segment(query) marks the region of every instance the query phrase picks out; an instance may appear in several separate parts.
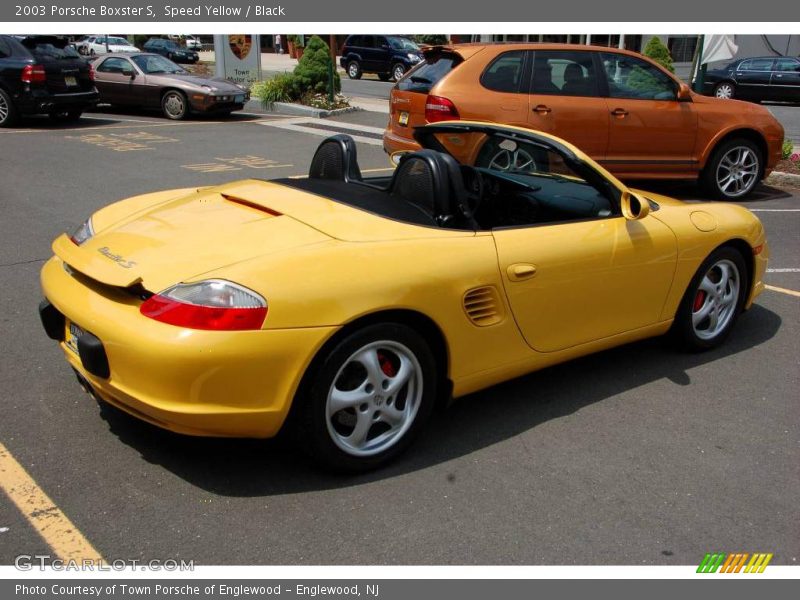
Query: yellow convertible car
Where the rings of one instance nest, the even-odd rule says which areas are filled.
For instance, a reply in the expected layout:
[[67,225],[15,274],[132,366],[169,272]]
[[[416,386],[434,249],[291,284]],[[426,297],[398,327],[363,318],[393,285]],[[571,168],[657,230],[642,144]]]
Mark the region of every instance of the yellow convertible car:
[[373,468],[406,449],[437,403],[579,356],[668,332],[687,349],[710,349],[725,340],[738,316],[763,289],[768,252],[762,223],[745,208],[728,204],[693,204],[629,189],[574,146],[549,135],[512,127],[461,121],[432,124],[415,130],[422,149],[395,157],[398,166],[390,177],[362,178],[352,138],[341,135],[326,139],[315,153],[307,179],[242,180],[214,187],[170,190],[135,197],[101,208],[72,234],[58,237],[40,276],[44,294],[39,313],[48,336],[57,341],[81,382],[94,396],[150,423],[183,434],[269,438],[285,428],[294,432],[314,457],[332,467],[352,471]]

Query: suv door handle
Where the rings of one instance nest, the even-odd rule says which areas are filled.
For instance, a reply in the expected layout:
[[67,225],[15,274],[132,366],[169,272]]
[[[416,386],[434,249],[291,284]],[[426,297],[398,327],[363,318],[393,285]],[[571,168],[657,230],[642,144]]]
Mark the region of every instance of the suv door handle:
[[545,105],[541,104],[533,108],[532,111],[537,113],[540,114],[545,114],[549,113],[553,110],[552,109]]
[[623,117],[628,115],[629,114],[627,110],[621,108],[617,108],[612,111],[611,112],[612,115],[619,117]]

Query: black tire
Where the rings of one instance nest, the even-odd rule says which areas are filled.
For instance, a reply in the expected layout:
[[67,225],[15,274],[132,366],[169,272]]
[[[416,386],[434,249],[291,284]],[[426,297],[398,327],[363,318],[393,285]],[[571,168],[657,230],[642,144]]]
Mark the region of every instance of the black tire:
[[[704,191],[712,197],[724,200],[739,200],[747,196],[758,184],[763,177],[764,167],[763,157],[761,151],[753,141],[745,138],[733,138],[722,143],[714,150],[706,166],[700,175],[699,182]],[[733,178],[733,172],[722,163],[728,158],[742,156],[742,164],[739,172],[742,173],[742,179],[738,182],[734,179],[726,185],[722,185],[729,180],[724,176],[728,172]],[[740,152],[749,151],[750,154],[740,154]]]
[[378,73],[378,77],[380,81],[386,82],[390,80],[391,79],[391,75],[387,73]]
[[2,89],[0,87],[0,127],[11,127],[17,123],[19,116],[17,109],[13,103],[10,95]]
[[718,98],[728,99],[732,99],[736,97],[736,85],[732,82],[728,81],[724,81],[717,84],[716,85],[713,90],[713,95]]
[[[670,335],[680,348],[690,351],[705,351],[716,347],[723,343],[730,333],[741,311],[750,288],[749,275],[742,254],[732,246],[724,246],[714,250],[701,265],[689,285],[682,299],[670,332]],[[730,305],[731,313],[725,312],[724,304],[725,296],[733,293],[728,284],[723,285],[722,281],[713,284],[715,275],[720,273],[720,265],[725,265],[736,281],[736,297]],[[713,313],[715,307],[719,307],[717,324],[720,328],[712,329],[710,320],[701,314],[709,308]],[[709,286],[703,282],[707,275],[720,296],[705,291]],[[725,320],[722,325],[718,320]],[[698,321],[695,325],[695,317]]]
[[401,63],[396,63],[392,66],[391,73],[391,78],[397,81],[402,78],[405,73],[407,69],[405,65]]
[[349,78],[357,80],[362,78],[363,73],[360,64],[358,61],[353,60],[347,63],[347,73]]
[[183,92],[176,90],[169,90],[163,95],[161,105],[163,114],[169,119],[174,120],[182,120],[188,115],[189,109],[188,100]]
[[[386,323],[367,326],[352,333],[329,348],[315,360],[295,398],[294,433],[299,446],[309,453],[314,460],[333,470],[353,473],[371,470],[393,459],[407,448],[429,417],[435,404],[438,380],[434,356],[422,337],[406,325]],[[354,383],[354,387],[343,386],[366,396],[368,400],[358,399],[350,406],[329,414],[329,396],[341,390],[342,380],[346,383]],[[400,368],[393,374],[386,371],[385,359],[395,351],[394,359],[405,355],[405,364],[413,375],[397,391],[396,397],[392,397],[391,377],[400,377]],[[365,363],[355,359],[358,354],[369,355],[373,350],[375,354],[374,366],[380,365],[382,382],[370,388],[370,373]],[[412,413],[399,424],[395,434],[389,425],[379,420],[393,411]],[[360,419],[364,420],[364,449],[353,448],[347,449],[349,436],[355,436]]]

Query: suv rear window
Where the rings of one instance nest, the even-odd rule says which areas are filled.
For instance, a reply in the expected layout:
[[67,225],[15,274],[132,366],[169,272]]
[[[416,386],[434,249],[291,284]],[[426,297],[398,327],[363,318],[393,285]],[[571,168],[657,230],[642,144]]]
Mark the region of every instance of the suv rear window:
[[74,48],[68,45],[67,41],[63,39],[52,37],[37,37],[33,38],[27,38],[21,41],[22,45],[31,52],[36,59],[42,61],[49,61],[67,59],[76,59],[80,57]]
[[424,62],[418,67],[412,71],[410,75],[404,78],[396,84],[396,89],[403,91],[421,93],[427,94],[433,86],[437,83],[463,61],[458,55],[447,53],[439,54],[427,55]]

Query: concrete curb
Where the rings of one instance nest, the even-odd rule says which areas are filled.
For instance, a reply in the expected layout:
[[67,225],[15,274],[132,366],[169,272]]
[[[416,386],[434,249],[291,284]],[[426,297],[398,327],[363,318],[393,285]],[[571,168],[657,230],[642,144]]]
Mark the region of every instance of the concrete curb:
[[764,183],[768,185],[790,185],[796,187],[800,187],[800,175],[783,172],[772,172],[766,179]]

